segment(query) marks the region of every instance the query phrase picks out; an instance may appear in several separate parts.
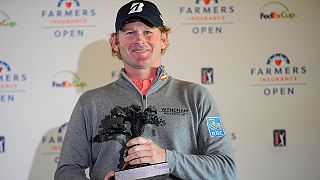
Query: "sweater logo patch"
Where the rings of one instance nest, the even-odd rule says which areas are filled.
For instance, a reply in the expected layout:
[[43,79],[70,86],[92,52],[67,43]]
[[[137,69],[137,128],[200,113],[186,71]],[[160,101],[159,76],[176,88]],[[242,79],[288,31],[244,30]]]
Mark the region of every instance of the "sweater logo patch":
[[165,115],[171,115],[180,116],[184,116],[188,115],[189,112],[188,109],[182,108],[171,108],[165,107],[167,108],[161,108],[159,112],[164,114]]
[[167,77],[167,73],[164,71],[161,76],[160,78],[162,81],[166,81],[168,76]]
[[208,117],[206,118],[207,120],[207,124],[210,136],[213,137],[223,137],[225,135],[225,131],[222,124],[221,119],[220,117]]

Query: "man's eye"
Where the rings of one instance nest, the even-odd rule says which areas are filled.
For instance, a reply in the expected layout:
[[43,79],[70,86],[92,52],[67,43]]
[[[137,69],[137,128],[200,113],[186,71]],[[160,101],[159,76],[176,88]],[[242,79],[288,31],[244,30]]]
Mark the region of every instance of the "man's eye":
[[127,31],[129,32],[126,32],[126,34],[131,35],[135,33],[131,31]]
[[152,32],[150,31],[145,31],[145,34],[152,34]]

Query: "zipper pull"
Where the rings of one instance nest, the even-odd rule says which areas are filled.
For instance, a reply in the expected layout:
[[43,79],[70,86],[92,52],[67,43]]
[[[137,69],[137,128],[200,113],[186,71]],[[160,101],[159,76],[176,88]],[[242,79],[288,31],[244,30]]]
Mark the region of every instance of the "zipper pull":
[[143,110],[147,108],[147,102],[146,95],[143,95],[143,107],[144,105]]

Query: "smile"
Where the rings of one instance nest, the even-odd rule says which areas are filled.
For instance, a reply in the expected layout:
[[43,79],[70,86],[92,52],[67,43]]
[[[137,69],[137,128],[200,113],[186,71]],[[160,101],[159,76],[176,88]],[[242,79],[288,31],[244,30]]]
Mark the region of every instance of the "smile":
[[149,51],[145,49],[143,50],[133,50],[133,52],[142,53],[140,52],[145,52]]

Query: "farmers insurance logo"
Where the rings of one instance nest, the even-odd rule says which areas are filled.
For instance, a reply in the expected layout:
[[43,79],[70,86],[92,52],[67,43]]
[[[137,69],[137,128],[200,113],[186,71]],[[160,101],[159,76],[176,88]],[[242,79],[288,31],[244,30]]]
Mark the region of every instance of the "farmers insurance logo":
[[307,74],[307,67],[303,65],[294,65],[291,61],[285,54],[279,53],[275,53],[268,58],[265,66],[259,67],[252,67],[250,70],[250,74],[253,79],[254,84],[253,82],[252,86],[258,88],[262,88],[262,91],[265,96],[275,96],[294,95],[297,87],[306,85],[307,84],[303,81],[303,77]]
[[68,8],[75,7],[79,7],[80,5],[79,1],[77,0],[59,0],[58,5],[58,7],[64,7]]
[[0,28],[5,27],[11,27],[11,28],[16,26],[17,25],[16,21],[12,20],[5,12],[0,10]]
[[81,37],[85,36],[85,32],[89,29],[95,27],[95,25],[91,23],[92,19],[96,16],[96,9],[92,8],[82,7],[79,0],[56,0],[56,8],[44,10],[41,11],[41,18],[43,19],[44,23],[43,29],[50,31],[54,37],[59,38],[70,38]]
[[53,78],[54,79],[52,82],[52,88],[68,88],[72,87],[81,88],[81,89],[85,87],[86,87],[86,83],[80,80],[80,77],[76,74],[70,71],[62,71],[57,73],[56,73]]
[[23,87],[27,80],[27,75],[24,73],[20,73],[14,72],[11,66],[6,62],[2,60],[0,60],[0,103],[13,102],[15,101],[15,98],[17,94],[26,92],[26,91]]
[[48,156],[52,156],[54,162],[57,163],[58,163],[59,157],[60,152],[65,134],[66,131],[68,126],[68,123],[64,123],[66,124],[62,124],[61,126],[50,131],[43,136],[42,139],[41,145],[43,150],[42,155]]
[[196,35],[207,34],[211,35],[222,34],[225,27],[228,27],[234,23],[232,20],[232,16],[235,12],[235,5],[223,3],[226,1],[218,0],[190,0],[188,1],[181,1],[184,5],[180,6],[178,10],[181,18],[181,25],[189,29],[192,34]]
[[260,15],[260,19],[265,20],[271,20],[282,19],[286,19],[291,20],[297,17],[297,15],[289,10],[287,7],[287,6],[280,2],[273,1],[273,2],[266,3],[266,4],[262,6]]

